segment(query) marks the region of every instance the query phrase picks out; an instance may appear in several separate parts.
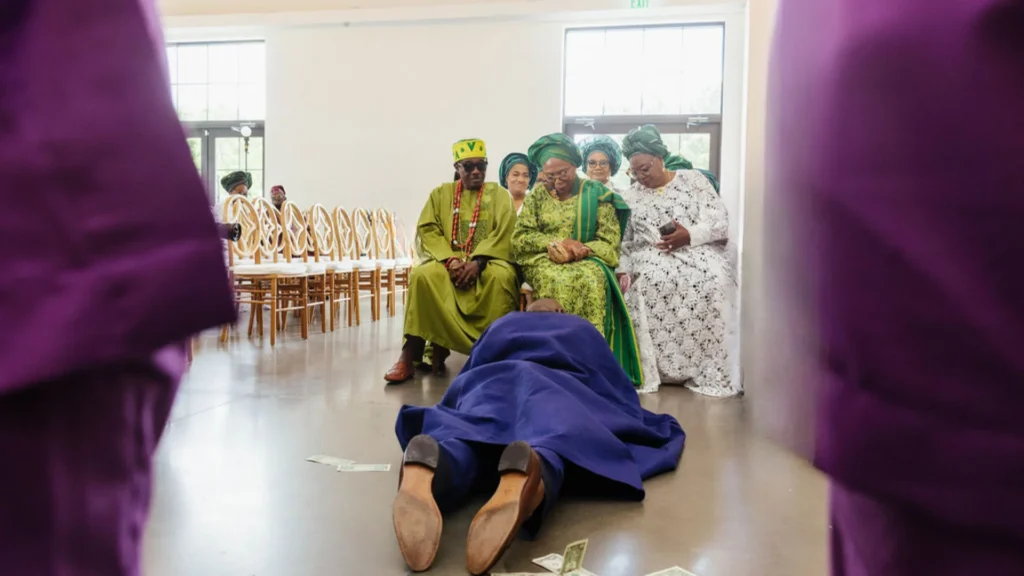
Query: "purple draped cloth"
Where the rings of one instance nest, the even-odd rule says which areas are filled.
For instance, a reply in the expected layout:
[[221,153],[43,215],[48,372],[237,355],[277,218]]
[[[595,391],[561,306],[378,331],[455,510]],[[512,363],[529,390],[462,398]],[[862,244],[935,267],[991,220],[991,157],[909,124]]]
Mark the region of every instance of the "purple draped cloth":
[[[781,0],[772,65],[766,206],[766,245],[799,247],[784,270],[793,291],[807,298],[806,314],[817,336],[815,347],[807,347],[816,372],[804,391],[818,394],[815,463],[836,481],[833,509],[837,537],[835,574],[878,576],[920,574],[1019,574],[1024,558],[1024,378],[1024,242],[1020,241],[1024,220],[1024,1],[1008,0]],[[961,562],[931,562],[935,546],[946,546],[942,557],[976,560],[969,570]],[[993,544],[987,548],[974,546],[980,538]]]
[[234,313],[216,227],[169,97],[162,40],[151,3],[134,0],[5,0],[0,3],[0,313],[0,457],[0,574],[127,575],[138,573],[138,546],[148,505],[151,456],[167,418],[184,362],[184,339],[202,330],[231,321]]

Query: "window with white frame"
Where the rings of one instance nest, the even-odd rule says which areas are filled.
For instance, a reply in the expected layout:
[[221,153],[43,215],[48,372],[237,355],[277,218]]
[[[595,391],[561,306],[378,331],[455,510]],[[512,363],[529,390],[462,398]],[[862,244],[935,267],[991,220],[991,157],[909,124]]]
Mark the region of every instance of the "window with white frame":
[[262,196],[266,187],[264,183],[264,130],[266,87],[265,46],[263,42],[169,43],[167,50],[170,87],[175,108],[188,134],[188,141],[195,162],[211,194],[211,200],[216,201],[225,194],[219,184],[220,178],[236,169],[251,172],[253,179],[250,196]]
[[[566,31],[565,50],[564,131],[580,142],[602,133],[619,142],[629,130],[644,124],[653,124],[658,128],[671,151],[682,155],[696,166],[719,174],[723,83],[724,23],[570,29]],[[615,179],[617,185],[628,186],[629,181],[623,168]]]

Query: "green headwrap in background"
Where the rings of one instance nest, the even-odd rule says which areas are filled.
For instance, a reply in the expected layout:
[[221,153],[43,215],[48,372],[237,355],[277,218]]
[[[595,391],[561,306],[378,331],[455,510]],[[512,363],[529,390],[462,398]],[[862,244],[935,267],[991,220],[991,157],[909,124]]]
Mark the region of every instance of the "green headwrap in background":
[[220,182],[225,191],[229,192],[239,185],[244,183],[248,189],[252,187],[252,176],[250,173],[241,171],[236,171],[228,174],[222,178]]
[[621,165],[622,153],[620,146],[611,138],[605,135],[600,135],[587,141],[581,146],[582,155],[585,163],[589,160],[590,155],[595,152],[602,152],[608,157],[610,164],[611,172],[611,176],[615,176],[619,170]]
[[507,176],[509,172],[515,165],[522,164],[527,166],[530,175],[529,188],[532,189],[536,182],[539,172],[537,166],[532,163],[527,155],[519,152],[515,152],[507,155],[503,160],[499,169],[499,182],[502,187],[508,189]]
[[538,139],[528,150],[529,161],[541,169],[550,158],[559,158],[577,167],[583,166],[583,158],[578,146],[570,137],[562,133],[553,133]]
[[[623,140],[622,148],[624,156],[628,159],[638,154],[648,154],[663,159],[667,170],[673,171],[694,169],[692,163],[680,155],[672,155],[669,151],[656,127],[652,125],[646,125],[630,131]],[[706,176],[716,192],[719,192],[720,185],[716,176],[709,171],[702,169],[696,169]]]

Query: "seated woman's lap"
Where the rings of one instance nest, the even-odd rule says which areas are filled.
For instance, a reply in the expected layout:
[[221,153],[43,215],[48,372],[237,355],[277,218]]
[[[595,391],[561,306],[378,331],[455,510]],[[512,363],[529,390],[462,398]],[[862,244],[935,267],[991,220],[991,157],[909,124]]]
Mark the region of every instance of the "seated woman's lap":
[[607,282],[603,272],[597,263],[585,261],[568,264],[556,264],[550,261],[523,267],[527,282],[532,286],[535,299],[550,298],[557,300],[568,313],[587,319],[603,333],[607,298]]

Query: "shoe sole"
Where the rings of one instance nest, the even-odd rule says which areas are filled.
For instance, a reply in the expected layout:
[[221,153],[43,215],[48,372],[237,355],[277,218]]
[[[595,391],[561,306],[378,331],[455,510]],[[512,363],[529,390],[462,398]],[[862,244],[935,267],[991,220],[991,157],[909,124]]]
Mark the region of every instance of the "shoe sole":
[[525,442],[517,442],[508,446],[502,454],[498,469],[501,474],[499,485],[491,499],[482,507],[472,521],[467,539],[467,569],[475,576],[486,574],[498,561],[513,541],[518,530],[543,498],[543,486],[541,482],[536,503],[524,501],[524,492],[530,479],[530,471],[541,465],[539,459],[533,450]]
[[424,436],[416,436],[407,447],[399,489],[393,504],[393,523],[400,550],[409,568],[416,573],[430,569],[439,548],[443,525],[442,516],[432,494],[432,483],[439,459],[439,447],[434,439]]

